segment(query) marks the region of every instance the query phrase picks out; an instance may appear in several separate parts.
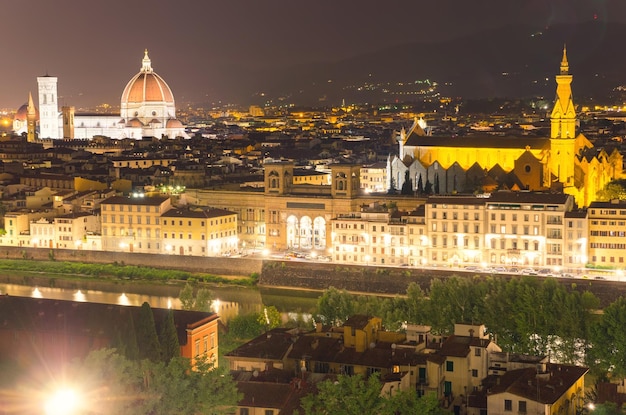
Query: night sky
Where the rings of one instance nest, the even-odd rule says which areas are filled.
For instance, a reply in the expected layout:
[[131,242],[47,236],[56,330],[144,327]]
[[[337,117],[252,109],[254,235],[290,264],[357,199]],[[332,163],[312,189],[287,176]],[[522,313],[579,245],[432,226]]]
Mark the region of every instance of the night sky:
[[470,33],[516,23],[529,23],[541,28],[557,23],[593,20],[626,22],[626,0],[433,0],[429,2],[414,0],[230,0],[224,1],[202,0],[53,0],[4,0],[0,5],[2,16],[3,63],[0,67],[0,108],[16,108],[25,103],[30,90],[37,101],[36,77],[47,73],[59,78],[60,103],[80,108],[105,103],[118,105],[123,88],[131,77],[139,71],[144,48],[148,48],[154,70],[168,82],[178,103],[229,100],[228,92],[239,81],[228,76],[231,68],[269,69],[297,64],[337,60],[403,43],[414,42],[434,42],[451,39]]

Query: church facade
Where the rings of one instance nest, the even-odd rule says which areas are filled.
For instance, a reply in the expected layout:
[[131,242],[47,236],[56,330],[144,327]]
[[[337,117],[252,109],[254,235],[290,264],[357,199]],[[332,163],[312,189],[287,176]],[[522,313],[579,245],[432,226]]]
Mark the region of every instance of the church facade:
[[37,78],[38,84],[39,112],[39,139],[90,139],[96,136],[102,136],[118,139],[128,138],[137,139],[144,137],[188,137],[182,124],[176,117],[176,110],[174,96],[168,84],[153,69],[146,49],[140,71],[130,79],[122,93],[119,114],[77,113],[72,105],[59,108],[58,99],[57,77],[45,75]]
[[576,132],[577,116],[573,100],[567,55],[564,47],[559,73],[556,77],[557,86],[555,103],[551,115],[551,137],[475,135],[464,137],[440,137],[428,135],[416,120],[408,132],[402,129],[398,140],[399,156],[389,161],[388,167],[391,186],[401,189],[406,180],[410,180],[413,191],[440,194],[451,194],[494,190],[498,188],[507,188],[512,190],[551,191],[563,192],[573,196],[578,206],[588,206],[595,198],[596,193],[612,180],[622,176],[622,156],[617,149],[609,150],[595,147],[584,135]]

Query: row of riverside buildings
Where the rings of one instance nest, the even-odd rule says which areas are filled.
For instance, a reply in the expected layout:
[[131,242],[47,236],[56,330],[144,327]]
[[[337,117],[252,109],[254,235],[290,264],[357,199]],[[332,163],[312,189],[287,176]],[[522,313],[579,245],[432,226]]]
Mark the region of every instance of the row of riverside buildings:
[[[599,255],[603,263],[623,264],[623,255],[609,254],[588,249],[589,222],[586,212],[572,210],[573,201],[571,196],[560,194],[526,193],[521,192],[498,192],[484,197],[468,196],[437,196],[428,198],[424,204],[412,212],[403,212],[376,204],[365,206],[358,212],[339,216],[333,220],[333,258],[335,262],[400,266],[522,266],[579,269],[585,266],[590,260],[595,261]],[[593,206],[590,211],[600,210]]]
[[581,412],[584,405],[584,376],[589,370],[585,367],[553,363],[548,356],[534,356],[506,353],[487,335],[483,325],[456,324],[452,335],[444,336],[432,335],[428,326],[408,325],[405,333],[384,331],[381,318],[362,315],[351,316],[341,327],[328,327],[318,324],[315,330],[303,331],[296,329],[273,329],[225,355],[243,397],[238,406],[238,415],[259,414],[293,414],[299,408],[300,398],[315,390],[315,384],[340,374],[369,376],[378,373],[381,381],[381,396],[391,396],[400,391],[416,391],[419,396],[433,392],[442,405],[455,413],[474,415],[523,414],[530,413],[573,415]]
[[[319,194],[300,194],[294,189],[288,194],[272,194],[277,184],[269,184],[264,192],[243,192],[195,191],[175,197],[167,195],[128,197],[100,191],[56,192],[46,188],[35,192],[28,203],[41,208],[15,209],[4,214],[5,235],[0,236],[1,245],[61,249],[76,249],[175,255],[224,256],[264,249],[272,251],[300,250],[325,255],[337,263],[384,266],[499,266],[547,267],[573,271],[582,270],[588,265],[623,269],[626,255],[626,203],[621,201],[593,202],[587,209],[577,209],[571,195],[556,193],[500,191],[489,194],[471,195],[430,196],[425,199],[370,195],[366,197],[321,195],[321,191],[337,191],[337,183],[328,186],[300,185]],[[344,171],[358,171],[357,166],[339,166],[335,174],[341,178]],[[270,181],[278,163],[266,167],[266,181]],[[307,211],[299,217],[298,210]],[[213,193],[213,200],[206,200]]]
[[40,189],[34,197],[38,199],[51,199],[47,207],[38,209],[18,209],[4,214],[5,233],[0,239],[0,244],[12,246],[34,247],[54,249],[78,249],[120,252],[209,256],[218,256],[236,252],[238,248],[236,213],[208,207],[174,207],[170,196],[134,197],[117,196],[112,192],[89,191],[81,192],[52,192],[48,189]]

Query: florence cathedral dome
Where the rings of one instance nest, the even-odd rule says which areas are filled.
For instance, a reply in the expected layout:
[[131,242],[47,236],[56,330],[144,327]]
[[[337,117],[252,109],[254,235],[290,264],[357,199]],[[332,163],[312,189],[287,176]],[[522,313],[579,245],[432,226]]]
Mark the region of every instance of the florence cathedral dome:
[[124,89],[121,99],[120,114],[123,120],[127,123],[132,125],[138,122],[145,126],[150,125],[154,126],[159,125],[165,128],[169,121],[175,119],[175,103],[173,94],[170,88],[163,78],[153,71],[150,58],[146,49],[142,62],[142,66],[140,72],[133,76]]

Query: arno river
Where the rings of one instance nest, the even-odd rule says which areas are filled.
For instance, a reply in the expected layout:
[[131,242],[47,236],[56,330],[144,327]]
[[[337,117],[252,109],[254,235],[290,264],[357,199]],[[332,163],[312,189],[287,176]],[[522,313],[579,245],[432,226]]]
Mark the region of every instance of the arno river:
[[[28,297],[124,305],[129,306],[140,306],[146,301],[154,308],[167,308],[180,309],[181,305],[178,296],[180,287],[167,287],[156,294],[151,292],[150,286],[129,284],[119,285],[112,284],[108,287],[99,290],[80,288],[80,282],[76,282],[76,288],[58,288],[4,283],[0,283],[0,294]],[[283,313],[283,318],[287,319],[293,314],[301,313],[306,315],[312,312],[321,293],[297,290],[290,290],[267,288],[215,287],[209,287],[213,294],[212,308],[222,319],[227,320],[235,315],[261,311],[263,306],[274,306]]]

